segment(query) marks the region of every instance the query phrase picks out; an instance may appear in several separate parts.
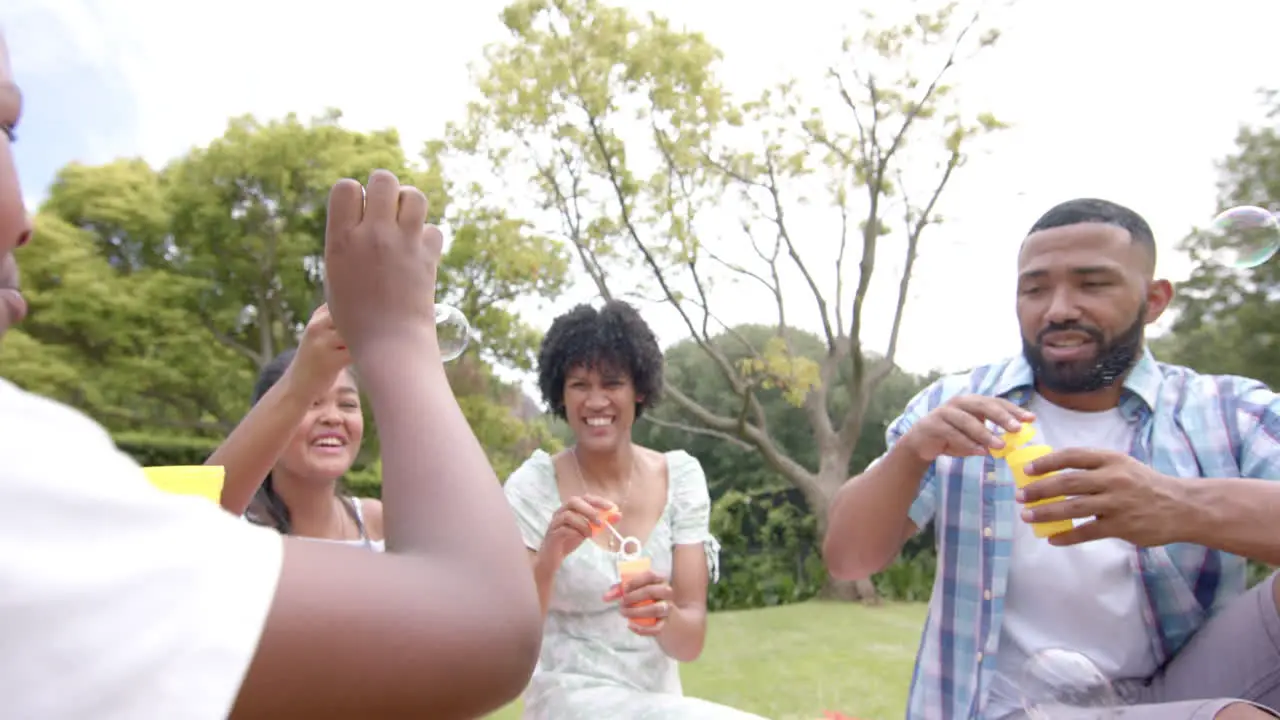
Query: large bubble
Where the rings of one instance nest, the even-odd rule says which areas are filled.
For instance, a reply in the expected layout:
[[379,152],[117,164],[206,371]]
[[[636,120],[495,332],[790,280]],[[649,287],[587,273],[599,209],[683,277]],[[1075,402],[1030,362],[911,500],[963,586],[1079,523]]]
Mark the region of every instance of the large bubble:
[[1238,268],[1247,269],[1259,266],[1271,259],[1280,249],[1280,223],[1274,213],[1264,208],[1253,206],[1241,206],[1225,210],[1212,221],[1210,231],[1215,249],[1225,264]]
[[1116,717],[1121,701],[1111,682],[1088,657],[1075,651],[1053,648],[1042,650],[1031,656],[1024,665],[1021,683],[1024,710],[1030,720],[1109,720]]

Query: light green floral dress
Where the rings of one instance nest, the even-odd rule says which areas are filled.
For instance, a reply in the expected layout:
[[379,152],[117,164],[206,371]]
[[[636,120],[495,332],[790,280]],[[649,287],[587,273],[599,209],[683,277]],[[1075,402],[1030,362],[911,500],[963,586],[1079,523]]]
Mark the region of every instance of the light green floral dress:
[[[600,598],[618,581],[615,555],[589,540],[566,558],[555,578],[538,666],[523,698],[524,720],[764,720],[760,717],[698,699],[684,697],[677,662],[662,651],[656,639],[632,634],[615,603],[605,603]],[[681,450],[665,453],[668,470],[668,496],[665,511],[642,549],[657,573],[670,576],[674,545],[702,544],[713,580],[718,574],[719,545],[709,530],[710,502],[704,472],[696,459]],[[537,551],[552,517],[561,504],[551,456],[539,449],[505,483],[505,494],[515,514],[526,546]]]

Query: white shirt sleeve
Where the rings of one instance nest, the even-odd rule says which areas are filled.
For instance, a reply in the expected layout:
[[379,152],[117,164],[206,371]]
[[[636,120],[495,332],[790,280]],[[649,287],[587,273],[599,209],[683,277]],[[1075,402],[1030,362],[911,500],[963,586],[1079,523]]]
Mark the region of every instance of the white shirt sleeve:
[[119,720],[145,718],[208,720],[227,717],[255,651],[279,580],[284,542],[277,533],[243,522],[202,498],[169,495],[152,487],[134,461],[117,450],[103,428],[73,409],[21,391],[0,379],[0,715],[14,718]]

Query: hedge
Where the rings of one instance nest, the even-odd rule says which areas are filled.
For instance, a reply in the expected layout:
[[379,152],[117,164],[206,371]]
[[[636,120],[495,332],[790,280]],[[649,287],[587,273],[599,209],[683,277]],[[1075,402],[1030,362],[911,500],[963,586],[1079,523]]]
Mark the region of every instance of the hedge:
[[132,457],[142,466],[201,465],[212,454],[221,441],[213,438],[182,436],[160,436],[137,433],[122,433],[114,436],[113,440],[119,449]]
[[[121,451],[129,455],[142,466],[178,466],[203,464],[222,441],[212,438],[185,436],[161,436],[138,433],[119,433],[112,438]],[[377,462],[371,466],[354,469],[345,476],[343,482],[352,494],[360,497],[381,498],[381,480]]]

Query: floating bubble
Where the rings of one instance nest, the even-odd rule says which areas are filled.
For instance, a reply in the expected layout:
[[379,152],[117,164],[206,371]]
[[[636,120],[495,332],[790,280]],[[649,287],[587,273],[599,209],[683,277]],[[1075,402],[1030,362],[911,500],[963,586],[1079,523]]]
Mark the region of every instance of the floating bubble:
[[1122,703],[1118,694],[1109,680],[1088,657],[1080,653],[1064,649],[1046,649],[1032,655],[1024,665],[1021,685],[1024,711],[1031,720],[1103,720],[1118,717],[1117,712]]
[[1280,249],[1280,223],[1274,213],[1264,208],[1253,206],[1239,206],[1224,211],[1213,220],[1210,231],[1214,239],[1214,245],[1226,264],[1236,268],[1247,269],[1259,266],[1271,259]]
[[462,312],[453,306],[441,304],[435,304],[435,318],[438,341],[443,361],[448,362],[461,356],[469,344],[471,328],[468,321]]

